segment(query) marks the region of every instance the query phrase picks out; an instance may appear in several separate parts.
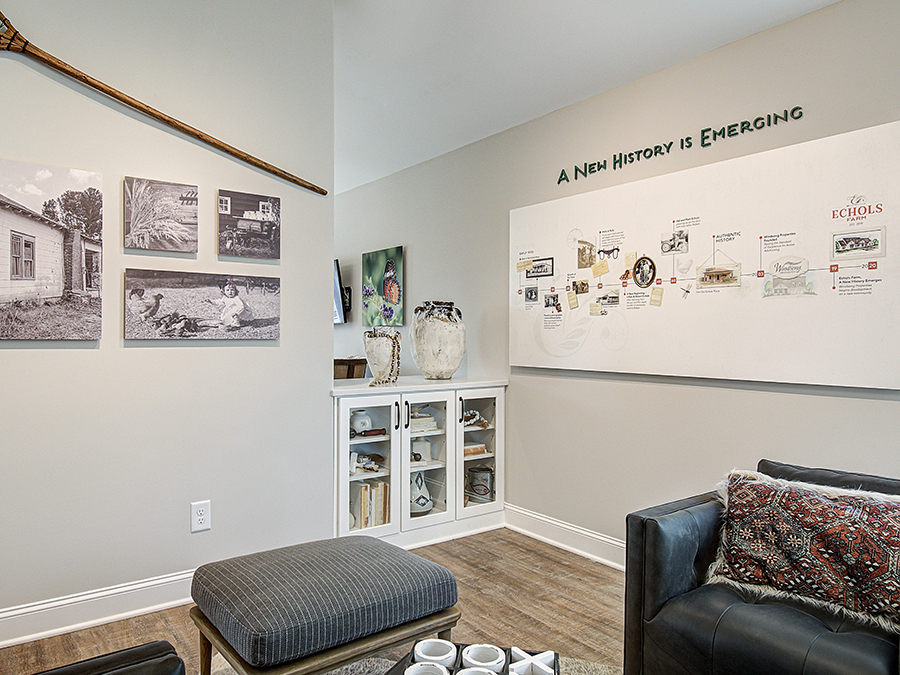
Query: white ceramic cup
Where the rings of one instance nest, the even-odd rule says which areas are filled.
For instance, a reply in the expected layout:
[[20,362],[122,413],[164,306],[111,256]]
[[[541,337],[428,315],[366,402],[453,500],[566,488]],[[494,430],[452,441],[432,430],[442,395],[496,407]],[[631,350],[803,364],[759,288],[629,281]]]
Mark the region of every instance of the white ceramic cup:
[[442,665],[436,663],[426,662],[415,662],[406,668],[403,675],[449,675],[448,669]]
[[449,668],[455,664],[457,655],[457,648],[455,644],[446,640],[435,638],[421,640],[417,643],[414,649],[414,662],[426,662],[437,663]]
[[462,652],[462,665],[467,668],[483,668],[493,672],[498,673],[502,671],[505,664],[505,654],[503,650],[496,646],[487,644],[473,644],[464,648]]
[[485,668],[477,667],[473,667],[471,668],[464,668],[456,671],[456,675],[494,675],[494,671],[489,670]]

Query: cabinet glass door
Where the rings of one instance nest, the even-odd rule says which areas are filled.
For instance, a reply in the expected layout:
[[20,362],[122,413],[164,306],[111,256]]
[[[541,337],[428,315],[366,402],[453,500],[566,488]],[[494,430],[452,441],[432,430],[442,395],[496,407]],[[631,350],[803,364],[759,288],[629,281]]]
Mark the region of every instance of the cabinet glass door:
[[457,428],[459,487],[458,491],[457,518],[467,517],[498,510],[503,506],[504,469],[503,458],[505,424],[503,415],[504,409],[503,400],[504,392],[502,388],[458,391],[457,404]]
[[369,397],[351,397],[338,399],[335,431],[338,439],[337,495],[338,501],[337,528],[338,536],[353,533],[364,533],[376,536],[398,532],[400,527],[398,508],[400,492],[397,481],[400,474],[399,449],[401,438],[399,427],[400,415],[400,396],[373,396]]
[[437,391],[404,395],[401,401],[402,465],[401,507],[401,529],[408,530],[455,519],[455,484],[456,464],[454,454],[455,441],[454,400],[452,391]]

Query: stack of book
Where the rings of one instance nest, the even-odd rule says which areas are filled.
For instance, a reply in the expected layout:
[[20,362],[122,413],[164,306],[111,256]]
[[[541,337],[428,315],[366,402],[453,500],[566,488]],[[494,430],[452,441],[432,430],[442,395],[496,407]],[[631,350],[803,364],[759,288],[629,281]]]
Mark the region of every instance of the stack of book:
[[437,423],[432,415],[418,413],[414,413],[410,419],[410,433],[420,433],[437,429]]
[[357,529],[361,529],[385,524],[389,522],[389,486],[387,482],[381,480],[374,479],[366,481],[352,481],[350,487],[350,509],[355,519]]

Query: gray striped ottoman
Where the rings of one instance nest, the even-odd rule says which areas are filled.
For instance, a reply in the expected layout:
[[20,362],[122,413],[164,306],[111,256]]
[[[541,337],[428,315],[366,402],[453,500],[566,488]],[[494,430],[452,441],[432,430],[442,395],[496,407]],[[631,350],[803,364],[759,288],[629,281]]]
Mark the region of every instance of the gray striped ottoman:
[[449,570],[393,545],[368,536],[354,536],[306,543],[201,565],[194,573],[191,594],[197,606],[191,609],[191,616],[200,631],[200,675],[209,675],[213,645],[238,673],[292,675],[325,672],[373,653],[435,633],[447,639],[459,619],[456,579]]

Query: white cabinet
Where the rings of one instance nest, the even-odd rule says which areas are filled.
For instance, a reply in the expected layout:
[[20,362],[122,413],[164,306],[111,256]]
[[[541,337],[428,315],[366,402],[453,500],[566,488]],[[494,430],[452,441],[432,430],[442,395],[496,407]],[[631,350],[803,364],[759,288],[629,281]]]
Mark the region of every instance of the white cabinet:
[[[335,531],[338,536],[359,533],[384,536],[416,531],[503,509],[504,382],[464,380],[430,381],[420,377],[401,377],[396,385],[374,388],[351,381],[336,381],[333,389],[335,429],[336,503]],[[467,424],[466,411],[473,413]]]

